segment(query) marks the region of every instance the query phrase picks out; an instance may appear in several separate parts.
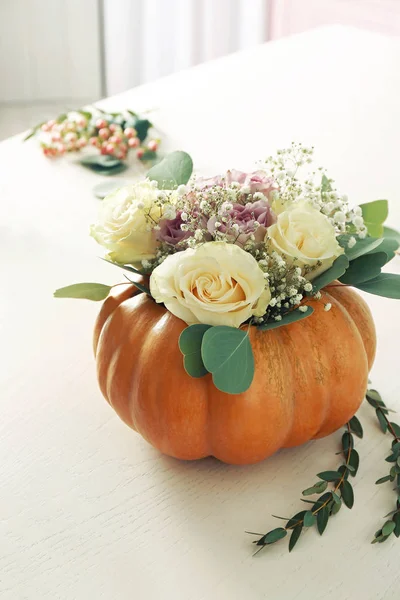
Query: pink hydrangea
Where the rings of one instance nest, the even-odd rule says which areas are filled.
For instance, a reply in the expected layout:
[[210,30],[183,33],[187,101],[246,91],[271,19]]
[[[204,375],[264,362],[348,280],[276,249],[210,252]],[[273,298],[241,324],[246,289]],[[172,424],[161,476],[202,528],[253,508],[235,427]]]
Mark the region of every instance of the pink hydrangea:
[[[220,218],[216,216],[211,217],[207,224],[207,229],[211,234],[215,234],[216,230],[227,235],[228,240],[240,245],[244,246],[247,242],[253,233],[255,242],[262,242],[267,232],[267,228],[277,220],[267,200],[258,200],[255,202],[250,202],[244,205],[237,203],[233,205],[232,209],[226,212],[224,216],[228,219],[228,223],[222,223]],[[221,224],[216,228],[216,223]]]
[[232,169],[225,174],[225,176],[215,176],[211,178],[198,178],[196,183],[198,189],[205,190],[216,186],[221,187],[228,187],[233,183],[237,183],[246,190],[245,195],[252,194],[259,192],[263,194],[268,198],[270,193],[277,188],[277,187],[273,179],[267,176],[264,172],[260,170],[250,173],[246,173],[238,170]]

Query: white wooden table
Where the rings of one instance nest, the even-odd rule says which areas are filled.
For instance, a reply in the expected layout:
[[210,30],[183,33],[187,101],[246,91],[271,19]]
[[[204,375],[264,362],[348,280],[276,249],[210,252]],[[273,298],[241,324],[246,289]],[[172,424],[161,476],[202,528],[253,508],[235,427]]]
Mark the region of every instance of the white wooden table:
[[[238,468],[209,459],[194,463],[179,462],[161,455],[121,422],[99,394],[91,348],[92,326],[99,304],[52,299],[53,289],[77,281],[117,282],[121,274],[98,259],[99,250],[87,234],[98,204],[90,190],[102,178],[64,161],[48,162],[33,143],[21,145],[19,137],[0,143],[0,356],[0,599],[5,600],[243,600],[374,599],[397,600],[400,596],[400,539],[373,546],[369,542],[395,501],[389,486],[377,487],[373,482],[385,473],[388,443],[376,427],[371,409],[364,405],[359,412],[367,435],[358,445],[362,462],[355,482],[356,503],[352,511],[344,509],[330,523],[323,537],[310,530],[289,555],[286,540],[252,558],[253,545],[244,530],[266,531],[280,524],[270,513],[289,515],[301,510],[300,491],[314,482],[316,472],[336,467],[339,433],[301,448],[283,451],[261,464]],[[165,134],[165,148],[188,150],[200,172],[212,174],[228,167],[251,168],[255,161],[296,139],[316,146],[318,159],[356,203],[387,196],[391,201],[390,224],[400,226],[400,109],[400,42],[350,29],[328,28],[257,48],[187,71],[105,101],[102,106],[140,110],[154,107],[153,120]],[[400,302],[368,296],[376,320],[379,338],[378,357],[371,377],[389,405],[400,408],[399,349]],[[400,272],[399,258],[392,268]]]

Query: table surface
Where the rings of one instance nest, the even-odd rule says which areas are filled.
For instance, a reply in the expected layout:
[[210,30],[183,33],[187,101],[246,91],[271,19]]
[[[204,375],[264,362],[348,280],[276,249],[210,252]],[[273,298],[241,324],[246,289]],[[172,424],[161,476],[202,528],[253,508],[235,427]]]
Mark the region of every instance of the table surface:
[[[396,600],[400,597],[400,539],[372,546],[370,541],[395,501],[390,486],[374,487],[374,480],[386,473],[389,442],[379,433],[369,406],[362,406],[359,414],[367,434],[358,444],[362,463],[355,484],[356,503],[352,511],[342,509],[321,538],[313,529],[304,536],[290,555],[285,540],[252,557],[253,545],[244,530],[267,531],[279,525],[270,513],[288,515],[301,510],[300,491],[315,482],[315,473],[336,467],[340,434],[280,453],[260,464],[247,467],[226,466],[211,458],[191,463],[162,456],[119,420],[98,391],[91,345],[92,325],[99,307],[96,303],[52,299],[53,289],[78,281],[116,282],[120,274],[98,259],[99,249],[87,235],[99,201],[92,196],[92,187],[103,179],[67,161],[47,161],[32,141],[22,145],[20,136],[0,143],[0,346],[1,358],[0,381],[0,597],[4,600],[124,600],[128,598],[173,600],[350,599],[356,598]],[[164,149],[185,149],[192,155],[199,172],[213,174],[229,167],[246,169],[293,139],[315,145],[318,160],[355,203],[386,197],[391,200],[389,224],[400,225],[399,170],[400,112],[400,45],[397,40],[336,26],[272,43],[192,69],[104,101],[102,107],[142,109],[153,108],[152,119],[165,136]],[[389,405],[400,408],[398,369],[400,303],[368,295],[379,333],[378,354],[371,378]],[[391,269],[400,272],[400,258],[396,258]]]

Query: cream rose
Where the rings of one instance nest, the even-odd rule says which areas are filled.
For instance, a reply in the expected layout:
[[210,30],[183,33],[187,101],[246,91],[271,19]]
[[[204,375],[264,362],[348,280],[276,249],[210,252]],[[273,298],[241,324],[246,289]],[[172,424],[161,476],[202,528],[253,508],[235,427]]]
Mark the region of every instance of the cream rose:
[[337,242],[335,229],[326,216],[306,202],[299,202],[286,211],[280,213],[277,218],[277,222],[269,227],[267,235],[269,239],[270,247],[283,257],[287,263],[296,265],[303,269],[307,265],[313,267],[320,263],[316,268],[304,276],[311,280],[329,268],[337,257],[345,251]]
[[235,245],[222,242],[208,242],[196,248],[176,253],[167,257],[153,272],[150,278],[150,292],[157,303],[164,303],[169,311],[188,324],[201,323],[212,325],[222,325],[238,327],[253,315],[262,316],[265,312],[271,297],[270,291],[265,281],[263,273],[252,255]]
[[97,223],[91,226],[91,236],[101,245],[109,251],[108,256],[112,261],[124,264],[131,264],[140,263],[141,260],[154,258],[157,247],[156,233],[153,229],[162,216],[162,208],[155,203],[157,196],[157,191],[147,180],[136,184],[124,187],[106,197],[101,204]]

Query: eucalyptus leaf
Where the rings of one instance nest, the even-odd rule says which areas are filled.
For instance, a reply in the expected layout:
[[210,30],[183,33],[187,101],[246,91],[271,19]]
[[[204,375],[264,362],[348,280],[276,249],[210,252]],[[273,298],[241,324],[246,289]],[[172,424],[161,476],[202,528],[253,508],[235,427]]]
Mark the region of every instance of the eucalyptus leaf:
[[[335,502],[332,507],[331,510],[331,514],[334,515],[338,513],[341,508],[342,504],[341,500],[339,497],[340,502],[338,503]],[[332,495],[334,494],[333,492]]]
[[351,418],[349,422],[349,426],[353,434],[362,439],[363,435],[363,429],[361,424],[357,417],[355,415]]
[[79,283],[57,289],[54,293],[54,297],[59,298],[71,298],[86,299],[94,301],[100,301],[105,299],[108,295],[111,289],[111,286],[98,283]]
[[394,521],[390,520],[391,521],[386,521],[382,528],[382,534],[386,536],[389,536],[394,531],[396,527],[396,523]]
[[382,267],[386,264],[388,257],[384,251],[371,254],[365,254],[354,260],[350,263],[349,267],[343,275],[339,279],[340,282],[348,285],[353,285],[371,280],[379,275]]
[[122,269],[139,275],[144,275],[140,271],[134,268],[133,266],[129,265],[125,265],[108,260],[109,259],[102,258],[103,261],[114,266],[118,267]]
[[340,278],[346,271],[349,266],[349,261],[348,257],[344,253],[336,259],[331,267],[318,276],[312,281],[313,287],[313,293],[315,293],[333,281]]
[[162,160],[148,171],[147,176],[150,180],[157,181],[160,189],[174,189],[183,184],[186,184],[189,180],[193,170],[193,161],[188,153],[181,151],[176,151],[169,154]]
[[354,494],[352,486],[348,480],[344,480],[341,485],[341,489],[342,499],[345,505],[350,509],[353,507],[354,503]]
[[263,536],[257,541],[257,545],[261,545],[270,544],[274,543],[287,536],[287,531],[283,528],[277,528],[273,530],[272,530]]
[[201,324],[195,324],[189,326],[182,331],[179,338],[179,346],[180,350],[184,356],[184,368],[189,375],[195,378],[201,377],[208,373],[208,372],[204,365],[201,355],[201,347],[204,334],[210,327],[209,325]]
[[342,445],[344,456],[345,454],[346,458],[349,450],[354,448],[354,439],[352,435],[347,431],[343,433],[342,440]]
[[384,240],[381,238],[377,238],[367,237],[363,239],[356,239],[356,244],[350,248],[347,245],[350,238],[356,236],[352,236],[349,234],[344,234],[337,237],[341,246],[345,249],[345,253],[349,260],[352,261],[367,253],[372,251],[378,248],[382,244]]
[[128,276],[124,275],[124,277],[140,291],[150,296],[151,296],[150,291],[148,288],[139,281],[130,279]]
[[389,475],[382,477],[378,479],[375,483],[377,485],[391,481],[391,476]]
[[309,512],[308,510],[304,516],[303,523],[304,523],[304,527],[309,527],[313,526],[316,521],[316,517],[311,510]]
[[389,227],[384,226],[383,234],[384,238],[388,239],[392,239],[396,241],[399,249],[400,245],[400,232]]
[[307,511],[301,511],[293,516],[287,523],[286,526],[286,528],[291,528],[303,522],[304,517]]
[[140,141],[144,141],[148,134],[149,129],[152,127],[152,123],[147,119],[136,119],[134,126],[135,129],[137,133],[137,137],[138,137]]
[[311,306],[307,306],[307,311],[303,312],[298,309],[293,310],[283,315],[281,321],[271,321],[264,324],[258,326],[257,328],[262,331],[274,329],[283,326],[290,324],[303,319],[310,316],[315,311]]
[[372,250],[367,254],[372,254],[378,252],[383,252],[387,255],[387,259],[385,264],[389,262],[394,258],[395,254],[399,247],[398,243],[395,239],[391,238],[381,238],[381,243],[376,250]]
[[383,433],[386,433],[387,429],[387,423],[384,416],[379,408],[377,409],[376,410],[376,415],[378,419],[381,429]]
[[252,382],[254,374],[254,359],[248,333],[240,329],[224,326],[213,326],[204,333],[201,349],[201,356],[206,369],[212,373],[214,385],[220,390],[226,393],[233,394],[237,394],[245,392],[250,386]]
[[326,489],[328,484],[327,481],[322,481],[317,483],[313,486],[304,490],[302,493],[305,496],[321,493]]
[[318,477],[323,480],[327,482],[331,482],[340,479],[341,475],[338,471],[323,471],[325,472],[318,473],[317,476]]
[[89,155],[79,160],[79,164],[96,172],[102,175],[114,175],[123,171],[127,169],[127,165],[122,161],[113,157],[105,155]]
[[400,426],[394,422],[390,422],[390,424],[397,437],[400,438]]
[[329,518],[329,510],[327,506],[324,506],[317,514],[317,527],[320,534],[321,535],[323,534],[326,528]]
[[294,528],[293,528],[289,542],[289,547],[288,545],[289,552],[291,552],[295,546],[301,534],[303,528],[302,525],[299,525]]
[[369,234],[374,237],[381,237],[383,234],[383,225],[388,215],[388,200],[377,200],[367,203],[361,204],[360,207],[362,211],[362,215]]
[[353,448],[351,451],[350,455],[349,464],[353,469],[353,471],[351,471],[351,476],[355,477],[358,471],[359,465],[359,455],[357,451]]
[[395,535],[398,539],[400,536],[400,513],[398,512],[394,515],[393,519],[395,523],[395,527],[394,532]]

